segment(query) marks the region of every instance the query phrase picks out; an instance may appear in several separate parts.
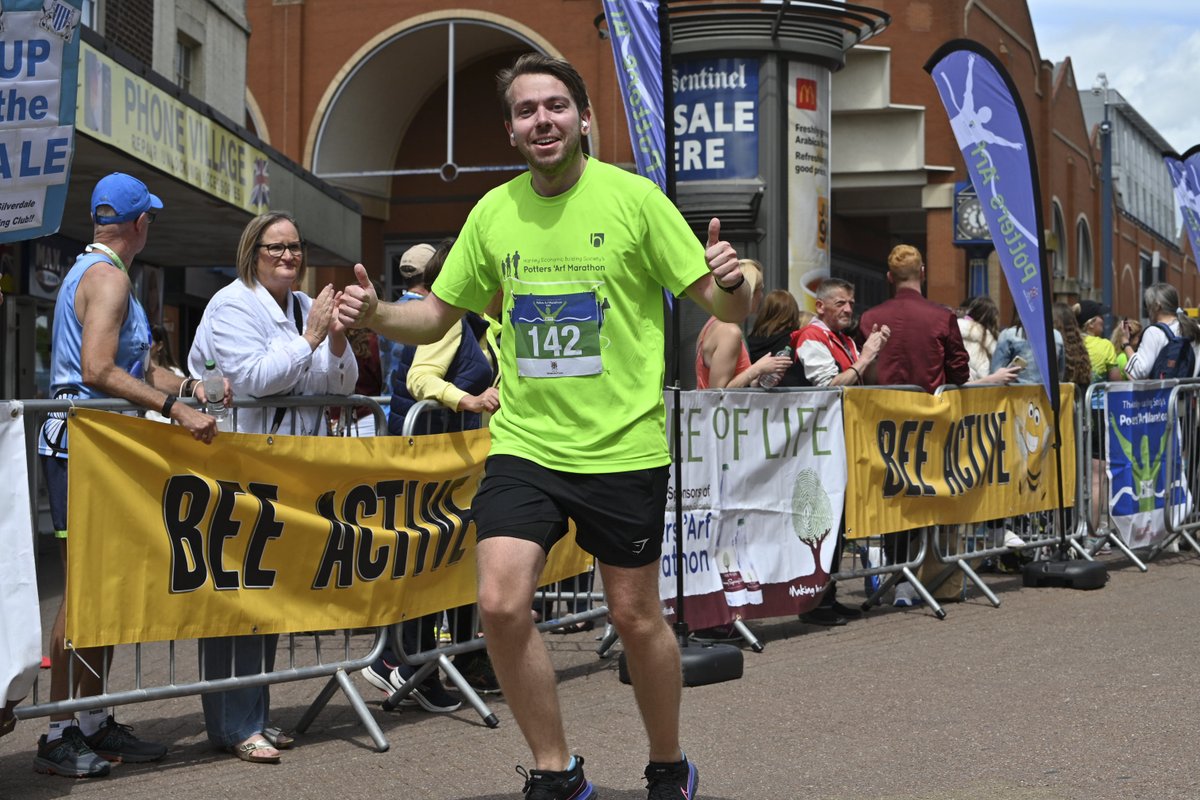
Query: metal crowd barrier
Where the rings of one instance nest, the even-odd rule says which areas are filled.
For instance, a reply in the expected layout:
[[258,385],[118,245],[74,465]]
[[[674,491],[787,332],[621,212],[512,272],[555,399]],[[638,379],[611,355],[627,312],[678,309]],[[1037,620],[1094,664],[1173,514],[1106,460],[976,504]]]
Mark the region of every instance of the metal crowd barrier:
[[[1082,557],[1091,557],[1079,542],[1087,533],[1086,523],[1076,516],[1075,510],[1083,507],[1082,497],[1084,445],[1082,412],[1079,403],[1070,408],[1060,408],[1060,416],[1070,412],[1074,418],[1076,434],[1073,441],[1062,446],[1074,446],[1076,461],[1076,489],[1074,507],[1063,508],[1062,524],[1066,526],[1065,535],[1060,535],[1057,509],[979,523],[938,526],[931,531],[932,553],[944,568],[929,581],[929,589],[934,592],[957,570],[978,589],[994,607],[1000,607],[1000,600],[976,571],[982,563],[1002,564],[1005,556],[1031,552],[1041,555],[1065,545]],[[942,386],[933,393],[938,396],[951,391],[969,391],[981,388],[997,388],[984,384],[972,384],[963,386]],[[1048,480],[1056,480],[1053,453],[1048,453],[1045,471]],[[1023,541],[1018,545],[1006,545],[1004,540],[1009,531]]]
[[[1168,502],[1164,516],[1167,534],[1162,542],[1150,549],[1147,559],[1153,559],[1163,551],[1179,549],[1179,539],[1184,540],[1194,553],[1200,553],[1200,547],[1194,534],[1200,530],[1200,510],[1197,499],[1200,488],[1200,380],[1179,381],[1173,389],[1168,407],[1168,428],[1180,430],[1181,438],[1172,437],[1164,468],[1164,486],[1171,487],[1181,478],[1185,479],[1188,499],[1183,514],[1176,514]],[[1176,454],[1184,472],[1182,476],[1176,474],[1177,463]]]
[[[1100,383],[1089,386],[1085,401],[1087,435],[1083,437],[1087,455],[1083,463],[1086,513],[1081,516],[1093,527],[1085,551],[1087,557],[1092,557],[1106,546],[1117,549],[1132,564],[1143,572],[1148,570],[1147,563],[1167,549],[1177,549],[1181,539],[1199,553],[1193,533],[1200,528],[1200,513],[1195,504],[1200,465],[1200,416],[1197,412],[1200,393],[1200,379],[1170,380],[1172,381]],[[1100,436],[1106,435],[1102,409],[1091,407],[1101,402],[1102,393],[1115,385],[1131,385],[1135,388],[1143,383],[1164,384],[1172,387],[1168,407],[1168,427],[1179,426],[1182,437],[1179,441],[1173,436],[1169,438],[1169,448],[1164,455],[1164,485],[1172,486],[1176,478],[1176,456],[1180,459],[1187,476],[1190,505],[1181,516],[1168,502],[1163,511],[1167,536],[1156,545],[1141,550],[1140,556],[1122,539],[1112,520],[1107,500],[1110,490],[1107,463],[1102,453],[1094,453],[1093,430]]]
[[[486,649],[486,639],[481,629],[476,606],[472,604],[457,608],[448,608],[428,616],[390,626],[388,640],[392,651],[403,664],[415,668],[414,674],[383,702],[383,709],[391,711],[440,668],[488,727],[497,727],[499,720],[483,700],[477,690],[450,659],[480,653]],[[540,632],[565,632],[576,626],[593,626],[595,620],[608,616],[603,594],[593,590],[594,569],[578,577],[543,589],[535,594],[531,615],[537,612],[536,627]],[[437,400],[427,399],[415,403],[406,413],[402,426],[402,437],[414,436],[422,414],[444,413],[445,409]],[[408,652],[403,644],[406,639],[416,642],[436,642],[432,648]],[[555,609],[563,604],[572,610],[559,617]],[[567,583],[576,584],[574,589],[565,589]],[[586,588],[580,589],[580,578]],[[427,627],[433,627],[432,636]],[[406,636],[405,626],[410,626]]]
[[[75,669],[92,669],[80,657],[69,659],[68,678],[71,694],[64,701],[41,701],[41,678],[35,683],[31,703],[18,705],[13,713],[19,720],[96,708],[176,698],[246,687],[269,685],[316,678],[329,679],[300,720],[296,732],[305,732],[336,691],[341,689],[379,751],[387,751],[389,744],[348,676],[376,660],[385,646],[384,627],[367,631],[334,631],[283,634],[286,644],[285,665],[267,670],[268,654],[263,650],[257,673],[221,678],[206,678],[201,661],[205,640],[168,641],[117,646],[114,650],[123,654],[132,651],[133,674],[126,676],[123,668],[115,676],[106,658],[100,671],[101,693],[97,695],[74,696]],[[69,413],[72,407],[141,414],[141,408],[119,399],[77,401],[55,400],[23,400],[29,468],[31,514],[37,532],[41,500],[40,488],[41,472],[35,458],[37,437],[45,417],[53,413]],[[276,397],[258,400],[235,398],[234,413],[238,408],[281,407],[340,407],[343,414],[352,414],[355,406],[368,406],[379,422],[385,419],[381,404],[372,398],[356,395]],[[180,654],[189,655],[194,649],[196,657],[180,661]],[[194,398],[180,400],[196,407]],[[325,642],[332,640],[339,643],[331,649]],[[196,664],[194,669],[184,663]]]
[[1080,469],[1083,504],[1080,511],[1081,520],[1088,530],[1088,540],[1083,553],[1084,557],[1092,558],[1106,546],[1117,549],[1136,567],[1143,572],[1147,571],[1147,566],[1125,543],[1117,533],[1109,514],[1109,506],[1106,500],[1110,495],[1106,460],[1101,452],[1096,452],[1094,437],[1103,437],[1105,430],[1103,415],[1103,396],[1111,384],[1107,382],[1089,384],[1082,403],[1081,413],[1084,424],[1080,434],[1084,449],[1084,457]]
[[[854,542],[849,568],[844,567],[831,576],[831,580],[840,582],[858,578],[864,579],[868,597],[861,606],[863,612],[881,604],[883,597],[898,584],[907,581],[938,619],[945,619],[946,613],[930,591],[917,576],[931,544],[931,528],[919,528],[911,530],[848,540],[842,546]],[[927,394],[922,387],[913,385],[852,387],[854,391],[876,391],[881,390],[904,391]],[[846,503],[854,502],[847,494]],[[847,555],[843,549],[843,559]]]

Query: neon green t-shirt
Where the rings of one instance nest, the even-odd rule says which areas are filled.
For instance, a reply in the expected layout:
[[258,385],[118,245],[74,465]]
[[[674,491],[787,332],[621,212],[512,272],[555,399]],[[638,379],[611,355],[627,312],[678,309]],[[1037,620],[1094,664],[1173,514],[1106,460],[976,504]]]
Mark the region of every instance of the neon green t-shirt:
[[500,348],[500,409],[491,421],[492,453],[520,456],[555,470],[578,473],[619,472],[660,466],[669,463],[665,432],[663,286],[677,296],[708,272],[703,247],[674,206],[651,181],[590,158],[578,183],[563,195],[547,198],[534,193],[529,172],[489,192],[472,211],[431,291],[454,306],[481,311],[499,288],[504,294]]
[[1110,340],[1098,336],[1085,335],[1083,339],[1089,358],[1092,370],[1092,376],[1093,382],[1103,382],[1108,381],[1108,373],[1111,368],[1118,366],[1117,355],[1114,346]]

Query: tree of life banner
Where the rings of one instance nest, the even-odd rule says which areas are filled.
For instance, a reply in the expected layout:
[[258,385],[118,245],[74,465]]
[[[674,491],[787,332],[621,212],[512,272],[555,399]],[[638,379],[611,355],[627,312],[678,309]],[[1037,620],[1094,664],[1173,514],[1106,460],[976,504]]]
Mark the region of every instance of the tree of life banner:
[[[707,628],[737,620],[792,615],[814,608],[827,585],[845,498],[846,470],[840,391],[810,390],[793,392],[723,391],[684,392],[681,396],[682,527],[676,531],[675,486],[669,487],[660,575],[660,596],[670,618],[676,614],[676,570],[684,570],[685,618],[691,628]],[[668,394],[668,430],[673,430],[673,398]],[[683,560],[676,555],[676,536],[684,537]]]
[[[940,394],[882,389],[847,389],[843,400],[846,440],[850,463],[848,486],[853,502],[847,507],[846,538],[861,538],[934,525],[980,522],[1057,508],[1059,503],[1054,452],[1054,426],[1048,397],[1040,387],[1027,385],[990,388],[973,388]],[[1075,504],[1075,444],[1074,415],[1061,417],[1063,492],[1066,507]],[[1073,384],[1063,384],[1063,408],[1072,408]]]
[[[78,647],[163,640],[380,626],[475,602],[474,534],[469,511],[491,442],[487,430],[430,436],[355,438],[274,436],[222,433],[211,446],[196,442],[183,428],[111,413],[76,410],[69,419],[69,457],[67,637]],[[552,550],[542,584],[584,572],[590,560],[568,535]]]

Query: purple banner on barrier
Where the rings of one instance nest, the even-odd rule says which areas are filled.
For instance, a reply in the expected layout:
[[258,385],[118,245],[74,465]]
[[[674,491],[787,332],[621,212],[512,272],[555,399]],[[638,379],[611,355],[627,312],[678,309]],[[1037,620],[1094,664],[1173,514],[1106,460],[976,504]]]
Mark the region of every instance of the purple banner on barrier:
[[981,201],[988,228],[1015,304],[1042,375],[1045,388],[1055,410],[1059,402],[1056,355],[1050,339],[1050,284],[1042,262],[1041,215],[1035,156],[1024,109],[1008,73],[986,48],[970,40],[955,40],[941,47],[924,66],[934,81],[950,119],[950,124],[964,158],[969,177]]

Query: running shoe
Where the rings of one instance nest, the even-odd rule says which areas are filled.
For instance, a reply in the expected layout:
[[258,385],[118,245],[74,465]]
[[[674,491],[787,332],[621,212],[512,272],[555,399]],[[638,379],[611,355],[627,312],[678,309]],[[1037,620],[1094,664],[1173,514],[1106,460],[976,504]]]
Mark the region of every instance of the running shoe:
[[525,779],[523,790],[525,800],[586,800],[598,798],[593,786],[585,777],[583,771],[584,758],[575,755],[573,768],[561,772],[538,770],[526,770],[518,765],[515,771]]
[[110,762],[117,763],[145,763],[157,761],[163,758],[167,752],[167,745],[143,741],[134,736],[130,726],[117,723],[111,714],[96,732],[86,738],[87,745],[98,755]]
[[47,735],[42,735],[39,739],[38,746],[33,765],[35,772],[78,778],[102,777],[108,775],[111,768],[110,762],[94,752],[77,726],[70,726],[64,730],[62,736],[52,741],[47,741]]
[[694,765],[685,757],[681,762],[667,763],[650,762],[644,772],[648,791],[647,800],[694,800],[698,786],[698,772]]

